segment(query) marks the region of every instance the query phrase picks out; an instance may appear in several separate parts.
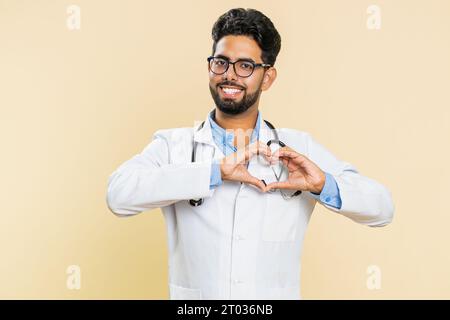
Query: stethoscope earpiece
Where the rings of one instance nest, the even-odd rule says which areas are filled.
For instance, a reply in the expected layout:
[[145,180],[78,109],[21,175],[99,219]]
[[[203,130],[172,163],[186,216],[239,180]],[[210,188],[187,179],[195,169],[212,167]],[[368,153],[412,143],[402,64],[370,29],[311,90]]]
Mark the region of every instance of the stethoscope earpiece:
[[267,144],[270,148],[270,145],[273,143],[278,143],[276,144],[280,145],[280,147],[284,147],[287,145],[278,139],[272,139],[268,141]]

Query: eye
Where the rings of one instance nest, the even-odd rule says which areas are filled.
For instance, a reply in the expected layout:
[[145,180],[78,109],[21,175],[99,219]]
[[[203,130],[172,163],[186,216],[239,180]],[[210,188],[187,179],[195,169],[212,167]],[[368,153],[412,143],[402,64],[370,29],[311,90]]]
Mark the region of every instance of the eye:
[[250,70],[254,67],[253,66],[251,63],[243,61],[244,62],[240,62],[239,67],[245,70]]
[[222,59],[214,59],[214,64],[217,66],[222,66],[226,65],[226,61]]

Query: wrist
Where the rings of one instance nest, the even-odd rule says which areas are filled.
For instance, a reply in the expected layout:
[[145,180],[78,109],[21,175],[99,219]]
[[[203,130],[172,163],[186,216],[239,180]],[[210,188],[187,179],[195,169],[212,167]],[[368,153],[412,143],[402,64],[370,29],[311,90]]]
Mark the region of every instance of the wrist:
[[322,172],[320,181],[319,182],[319,183],[314,186],[310,191],[311,192],[317,195],[320,195],[324,187],[326,179],[326,177],[325,173]]

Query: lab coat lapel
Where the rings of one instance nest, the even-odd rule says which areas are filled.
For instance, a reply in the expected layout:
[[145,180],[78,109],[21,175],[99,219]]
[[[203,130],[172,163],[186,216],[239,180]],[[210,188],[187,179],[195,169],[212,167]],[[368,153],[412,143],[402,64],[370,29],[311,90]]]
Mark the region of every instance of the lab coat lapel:
[[199,129],[201,122],[197,121],[194,126],[194,131],[193,140],[197,143],[196,156],[196,161],[202,161],[217,160],[220,156],[220,151],[217,146],[213,139],[210,122],[209,115],[212,109],[207,115],[202,128]]

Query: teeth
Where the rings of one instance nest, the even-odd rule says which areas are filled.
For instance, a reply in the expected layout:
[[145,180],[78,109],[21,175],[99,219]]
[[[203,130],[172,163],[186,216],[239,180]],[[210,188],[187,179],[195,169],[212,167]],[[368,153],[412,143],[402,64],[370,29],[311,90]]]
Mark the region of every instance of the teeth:
[[224,88],[222,88],[225,93],[229,94],[233,94],[237,93],[241,91],[240,89]]

